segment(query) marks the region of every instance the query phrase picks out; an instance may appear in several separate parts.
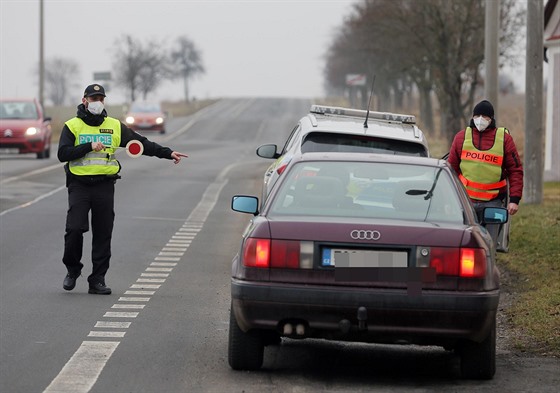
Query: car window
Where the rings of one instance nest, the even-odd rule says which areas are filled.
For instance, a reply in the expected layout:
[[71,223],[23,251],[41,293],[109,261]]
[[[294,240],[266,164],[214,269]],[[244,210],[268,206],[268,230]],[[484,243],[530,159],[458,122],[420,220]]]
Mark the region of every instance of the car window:
[[5,119],[38,119],[38,114],[36,106],[33,102],[0,102],[0,118]]
[[299,123],[292,131],[283,148],[281,153],[282,155],[292,147],[295,141],[299,140],[298,136],[300,131],[301,131],[301,126]]
[[284,179],[273,200],[269,202],[269,215],[314,215],[343,217],[348,216],[370,218],[381,218],[436,222],[463,223],[463,211],[455,184],[450,177],[448,172],[441,168],[393,163],[345,162],[301,162],[294,165]]
[[308,152],[360,152],[373,153],[396,154],[419,156],[428,156],[427,152],[424,146],[420,144],[410,142],[363,135],[314,132],[307,134],[303,142],[301,149],[303,153]]
[[133,112],[147,113],[154,112],[161,112],[160,106],[158,104],[150,103],[135,103],[137,104],[132,104],[130,111]]

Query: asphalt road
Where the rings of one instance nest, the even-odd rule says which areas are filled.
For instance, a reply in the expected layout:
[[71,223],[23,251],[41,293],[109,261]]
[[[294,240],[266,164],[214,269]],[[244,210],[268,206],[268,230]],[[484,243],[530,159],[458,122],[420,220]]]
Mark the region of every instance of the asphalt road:
[[165,136],[145,134],[151,139],[190,155],[181,164],[145,157],[134,159],[121,152],[122,178],[116,185],[116,216],[111,265],[106,281],[113,291],[111,296],[88,295],[86,277],[90,271],[91,233],[85,234],[84,275],[71,293],[61,289],[66,269],[61,262],[67,197],[62,167],[54,153],[49,160],[37,160],[32,156],[0,156],[0,391],[8,393],[53,392],[145,393],[158,392],[520,392],[555,392],[560,384],[558,359],[525,357],[518,353],[498,351],[497,372],[493,381],[464,381],[458,377],[458,358],[438,348],[427,348],[285,340],[280,347],[267,347],[263,370],[256,372],[234,372],[227,364],[230,262],[239,247],[240,234],[250,217],[229,210],[232,194],[260,195],[262,176],[269,161],[256,157],[254,148],[263,143],[282,144],[298,119],[309,109],[310,101],[281,99],[232,99],[219,102],[192,116],[173,119]]

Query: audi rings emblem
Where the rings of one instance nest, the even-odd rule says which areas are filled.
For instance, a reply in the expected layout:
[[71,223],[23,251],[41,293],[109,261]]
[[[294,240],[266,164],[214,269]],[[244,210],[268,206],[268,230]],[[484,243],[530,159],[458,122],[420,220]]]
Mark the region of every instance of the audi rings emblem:
[[350,234],[351,238],[355,240],[379,240],[381,236],[380,232],[376,230],[352,230]]

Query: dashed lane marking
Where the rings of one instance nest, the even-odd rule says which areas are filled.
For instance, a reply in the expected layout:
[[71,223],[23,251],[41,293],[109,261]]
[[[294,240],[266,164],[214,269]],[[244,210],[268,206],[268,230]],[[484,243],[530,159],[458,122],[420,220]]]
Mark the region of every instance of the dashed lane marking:
[[[200,201],[181,228],[167,242],[165,248],[181,246],[180,250],[162,250],[150,265],[136,282],[118,299],[118,303],[113,305],[110,309],[129,309],[144,310],[145,304],[132,304],[136,302],[148,302],[160,287],[165,280],[181,260],[191,243],[203,226],[209,214],[214,207],[223,188],[228,183],[225,174],[236,164],[232,164],[223,170],[214,183],[209,185]],[[94,329],[119,329],[123,330],[93,330],[89,332],[88,337],[101,340],[109,338],[113,341],[83,341],[81,345],[59,373],[42,393],[68,392],[79,393],[88,393],[96,382],[103,369],[120,342],[113,340],[125,337],[126,331],[131,325],[131,321],[123,321],[137,318],[140,312],[118,311],[108,311],[102,316],[109,319],[96,322]],[[163,278],[148,278],[144,277],[165,277]]]

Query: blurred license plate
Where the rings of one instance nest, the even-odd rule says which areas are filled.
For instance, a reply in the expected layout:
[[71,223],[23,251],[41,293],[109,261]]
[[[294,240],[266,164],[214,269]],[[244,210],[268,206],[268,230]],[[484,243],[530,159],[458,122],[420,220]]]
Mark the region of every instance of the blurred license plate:
[[0,153],[2,154],[6,154],[19,153],[19,149],[17,148],[0,148]]
[[408,257],[407,252],[395,251],[362,250],[348,249],[339,249],[323,248],[322,257],[322,266],[351,267],[365,267],[400,268],[408,266]]

